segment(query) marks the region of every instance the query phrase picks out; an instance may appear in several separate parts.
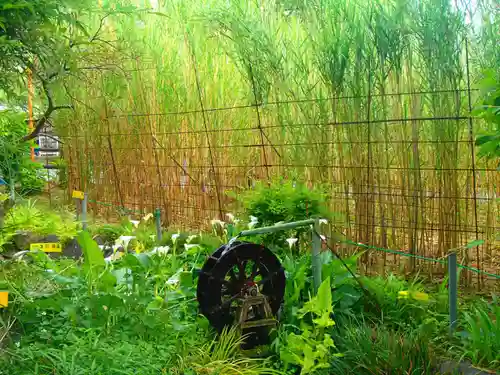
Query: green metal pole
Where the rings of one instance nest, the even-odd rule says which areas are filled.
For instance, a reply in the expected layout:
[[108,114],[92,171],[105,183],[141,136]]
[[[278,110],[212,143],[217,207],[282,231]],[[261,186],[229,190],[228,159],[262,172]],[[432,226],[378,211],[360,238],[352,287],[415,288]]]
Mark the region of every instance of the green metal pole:
[[155,222],[156,226],[157,238],[156,236],[157,242],[160,242],[162,239],[161,219],[161,213],[160,208],[156,208],[154,212]]
[[85,192],[84,195],[84,199],[82,200],[81,219],[82,224],[82,228],[84,231],[87,230],[87,215],[88,197],[88,193]]
[[312,234],[312,269],[314,290],[315,294],[316,294],[322,281],[322,267],[320,255],[321,251],[321,239],[319,235],[320,227],[319,223],[319,219],[315,219]]
[[448,264],[449,286],[449,304],[450,326],[450,334],[453,335],[456,328],[458,316],[458,307],[457,299],[458,291],[457,268],[457,256],[455,252],[453,252],[448,255]]
[[304,220],[300,221],[281,224],[276,225],[267,227],[258,228],[250,230],[246,230],[239,233],[237,237],[243,237],[247,236],[263,234],[275,232],[283,230],[292,229],[298,227],[310,225],[314,225],[316,221],[315,219]]

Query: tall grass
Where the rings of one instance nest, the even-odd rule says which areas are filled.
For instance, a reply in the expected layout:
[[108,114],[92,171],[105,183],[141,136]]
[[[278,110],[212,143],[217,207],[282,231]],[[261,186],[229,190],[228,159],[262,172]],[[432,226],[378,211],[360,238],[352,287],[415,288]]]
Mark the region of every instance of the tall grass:
[[[493,19],[484,17],[485,27],[467,25],[467,9],[447,0],[404,1],[316,0],[310,2],[218,0],[193,0],[185,1],[159,1],[154,13],[140,12],[133,16],[110,17],[107,30],[120,47],[119,69],[93,71],[87,84],[75,93],[75,114],[61,114],[57,123],[63,135],[69,137],[65,150],[70,167],[70,188],[86,188],[94,199],[146,210],[161,206],[167,222],[197,227],[230,207],[224,190],[251,187],[254,181],[278,176],[331,185],[330,208],[343,213],[347,236],[365,243],[408,250],[421,255],[440,256],[476,237],[475,211],[480,232],[497,227],[497,206],[493,201],[498,175],[483,160],[472,160],[468,135],[467,107],[468,67],[473,78],[483,66],[494,63],[494,52],[477,47],[491,45]],[[475,57],[466,60],[464,42],[467,38]],[[399,262],[396,258],[383,256],[385,268]],[[464,261],[478,264],[482,259],[467,253]],[[472,203],[474,189],[485,199]],[[413,260],[407,266],[410,271],[420,265]],[[139,7],[151,7],[151,3],[136,3]],[[475,119],[473,131],[483,125]],[[490,264],[499,254],[491,251]],[[378,260],[366,257],[367,264]],[[123,5],[135,2],[122,0]]]

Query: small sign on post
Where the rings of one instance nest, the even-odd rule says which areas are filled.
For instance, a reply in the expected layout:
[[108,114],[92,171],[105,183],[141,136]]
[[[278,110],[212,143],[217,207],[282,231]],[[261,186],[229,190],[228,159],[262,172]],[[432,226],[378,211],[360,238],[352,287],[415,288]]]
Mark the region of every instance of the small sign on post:
[[82,230],[86,230],[87,228],[87,211],[88,197],[87,193],[83,192],[84,191],[73,190],[72,194],[72,198],[75,199],[76,206],[77,212],[77,221],[79,218],[79,208],[81,211]]
[[84,195],[85,196],[83,191],[73,190],[72,194],[72,198],[82,200],[84,199]]

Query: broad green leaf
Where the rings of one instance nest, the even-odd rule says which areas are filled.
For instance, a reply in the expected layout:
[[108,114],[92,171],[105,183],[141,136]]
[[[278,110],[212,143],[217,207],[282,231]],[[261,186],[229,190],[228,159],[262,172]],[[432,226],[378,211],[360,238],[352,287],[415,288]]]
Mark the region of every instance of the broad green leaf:
[[318,290],[317,296],[315,297],[316,301],[316,312],[319,312],[318,315],[322,315],[323,312],[330,312],[333,310],[332,305],[332,295],[330,283],[330,277],[327,277],[320,286]]
[[303,361],[301,374],[307,374],[311,373],[315,363],[315,356],[312,347],[309,345],[305,345],[303,349],[304,357]]
[[484,244],[485,241],[483,240],[475,240],[465,245],[465,248],[470,249],[481,245]]
[[77,240],[82,249],[84,257],[84,263],[83,267],[87,273],[99,268],[105,268],[105,263],[104,258],[102,253],[96,242],[92,239],[89,233],[83,230],[78,236]]

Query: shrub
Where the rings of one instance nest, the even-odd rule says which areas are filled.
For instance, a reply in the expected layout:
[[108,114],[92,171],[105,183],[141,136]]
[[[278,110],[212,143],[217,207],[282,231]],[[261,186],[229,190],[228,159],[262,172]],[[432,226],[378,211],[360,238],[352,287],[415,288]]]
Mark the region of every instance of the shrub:
[[37,175],[41,168],[40,164],[32,162],[29,157],[30,143],[22,141],[22,137],[26,134],[27,127],[25,121],[25,115],[22,113],[17,113],[10,111],[0,111],[0,174],[7,184],[14,184],[18,192],[23,195],[34,194],[39,193],[43,188],[44,184],[43,180]]
[[[236,198],[245,211],[248,216],[253,216],[257,218],[259,226],[271,226],[280,222],[287,222],[298,221],[316,217],[324,217],[329,216],[324,191],[320,188],[309,188],[304,184],[283,180],[279,180],[269,184],[260,182],[256,184],[255,188],[243,192],[239,194],[233,193],[229,193],[232,197]],[[277,232],[263,237],[268,242],[278,243],[283,245],[284,241],[287,236],[284,232]],[[308,228],[299,228],[295,231],[297,237],[309,230]]]

